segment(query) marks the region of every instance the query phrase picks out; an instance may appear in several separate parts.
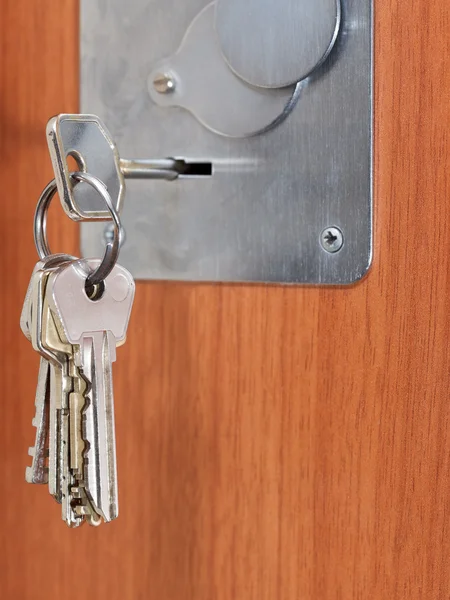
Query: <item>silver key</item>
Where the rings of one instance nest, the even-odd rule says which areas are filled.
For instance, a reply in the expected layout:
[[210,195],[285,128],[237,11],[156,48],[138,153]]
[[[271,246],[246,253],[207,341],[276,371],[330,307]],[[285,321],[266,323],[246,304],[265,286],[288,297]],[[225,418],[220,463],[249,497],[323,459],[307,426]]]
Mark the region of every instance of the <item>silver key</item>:
[[[79,525],[86,519],[92,525],[97,525],[102,521],[87,499],[82,471],[83,453],[81,434],[82,409],[84,405],[84,392],[86,384],[73,360],[73,346],[62,341],[59,337],[53,316],[46,301],[47,281],[49,274],[61,265],[75,259],[66,255],[49,256],[36,265],[27,293],[21,319],[21,327],[27,338],[33,342],[34,348],[41,353],[41,366],[36,401],[36,414],[32,422],[36,427],[36,440],[35,447],[28,450],[33,459],[32,466],[27,468],[26,477],[28,482],[45,483],[47,478],[50,492],[62,505],[62,518],[71,528]],[[50,469],[45,465],[50,454]],[[43,446],[43,441],[48,443]]]
[[42,342],[44,325],[43,321],[44,315],[44,301],[48,279],[50,272],[66,261],[66,256],[58,259],[47,261],[44,268],[35,271],[33,277],[33,283],[30,302],[29,331],[33,348],[41,354],[50,364],[50,395],[49,418],[49,476],[48,481],[50,494],[54,496],[58,502],[62,502],[63,476],[62,466],[63,462],[62,433],[62,409],[68,405],[68,392],[70,388],[70,380],[69,375],[65,368],[65,357],[62,352],[54,351],[46,347]]
[[125,341],[128,323],[134,297],[135,286],[131,273],[117,265],[106,279],[103,294],[100,299],[93,301],[88,298],[85,291],[85,284],[88,274],[100,264],[99,260],[80,260],[64,266],[50,276],[48,283],[49,288],[48,297],[50,306],[60,322],[66,341],[78,347],[75,361],[90,385],[86,395],[88,404],[84,411],[85,423],[84,436],[88,446],[85,474],[86,491],[96,511],[106,521],[114,520],[118,513],[113,388],[112,381],[112,363],[116,358],[116,346]]
[[48,481],[48,470],[46,463],[48,452],[47,442],[48,424],[49,404],[50,378],[50,366],[48,362],[45,358],[41,357],[35,403],[35,416],[32,421],[33,425],[36,429],[35,445],[29,448],[29,454],[32,458],[32,463],[31,467],[26,467],[25,478],[28,483],[37,484],[46,484]]
[[87,166],[89,171],[104,183],[110,194],[117,212],[121,210],[125,188],[124,179],[119,167],[119,155],[113,140],[108,131],[100,120],[95,115],[75,115],[63,114],[49,120],[47,127],[47,140],[59,193],[64,210],[74,220],[110,220],[110,213],[105,208],[95,191],[82,184],[74,186],[70,178],[70,174],[67,162],[67,156],[71,155],[79,164],[78,171],[85,171]]
[[78,164],[78,171],[86,171],[100,179],[106,186],[111,197],[116,211],[120,213],[124,198],[126,178],[138,178],[161,179],[173,181],[187,173],[190,165],[183,160],[174,158],[138,160],[121,159],[111,134],[99,118],[94,115],[62,114],[49,120],[47,127],[47,139],[59,195],[65,212],[72,220],[110,220],[110,214],[95,191],[83,183],[74,186],[70,176],[70,172],[67,162],[67,157],[72,156]]
[[49,342],[57,340],[57,333],[46,302],[46,293],[49,274],[72,258],[65,255],[49,257],[37,265],[40,269],[34,271],[31,291],[27,296],[29,304],[28,312],[24,310],[24,315],[28,313],[28,318],[21,321],[28,326],[28,333],[34,348],[49,362],[49,389],[47,393],[49,397],[48,442],[48,453],[49,457],[48,476],[49,491],[58,502],[62,504],[62,518],[71,527],[79,526],[83,521],[85,517],[76,513],[72,505],[71,488],[74,481],[69,469],[70,440],[69,435],[69,395],[72,385],[72,379],[69,372],[67,353],[72,351],[72,346],[63,344],[59,341],[53,345]]
[[58,266],[65,261],[75,260],[75,258],[69,255],[63,254],[54,254],[56,255],[51,255],[40,261],[35,265],[26,294],[20,319],[20,326],[23,333],[28,340],[31,341],[30,324],[32,316],[31,303],[33,290],[34,278],[35,274],[42,269]]
[[[36,430],[34,446],[29,448],[29,453],[32,458],[32,466],[26,468],[25,478],[28,483],[43,484],[48,482],[49,469],[46,464],[49,453],[49,425],[50,383],[50,365],[46,357],[42,355],[40,365],[35,401],[35,415],[32,422]],[[32,328],[39,323],[33,323],[33,316],[38,308],[33,306],[33,296],[37,278],[37,273],[48,266],[57,265],[74,258],[64,254],[57,254],[40,261],[36,264],[27,290],[20,321],[21,329],[28,340],[32,341]]]
[[78,514],[73,506],[72,487],[77,483],[70,469],[70,396],[74,381],[70,367],[70,360],[73,350],[72,346],[63,342],[59,337],[56,325],[49,307],[47,299],[48,280],[43,301],[42,316],[41,345],[58,358],[58,365],[51,365],[51,411],[53,412],[56,425],[52,434],[56,435],[54,443],[54,458],[57,477],[56,481],[59,494],[57,498],[62,504],[62,519],[71,527],[75,527],[83,523],[83,516]]
[[61,473],[62,499],[62,518],[71,527],[79,526],[86,518],[88,523],[95,526],[100,524],[101,519],[90,502],[86,494],[84,460],[85,443],[82,434],[82,425],[84,410],[86,403],[85,391],[88,386],[74,360],[74,347],[60,338],[57,319],[49,306],[47,292],[44,303],[42,344],[51,351],[61,354],[66,362],[60,369],[70,376],[70,389],[61,389],[61,380],[55,384],[56,392],[61,400],[61,426],[59,434],[60,461],[58,466]]

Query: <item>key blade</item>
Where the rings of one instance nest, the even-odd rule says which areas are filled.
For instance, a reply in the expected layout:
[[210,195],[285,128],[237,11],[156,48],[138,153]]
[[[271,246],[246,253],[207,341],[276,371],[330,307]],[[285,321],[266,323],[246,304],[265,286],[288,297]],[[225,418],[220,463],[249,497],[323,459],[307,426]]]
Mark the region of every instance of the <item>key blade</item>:
[[46,465],[48,451],[47,442],[49,423],[48,424],[49,412],[50,378],[50,364],[43,358],[41,358],[38,379],[35,402],[35,416],[33,420],[33,424],[36,428],[35,443],[34,447],[30,448],[29,452],[32,457],[32,466],[26,468],[25,478],[28,483],[35,484],[44,484],[48,483],[48,469]]
[[69,438],[70,434],[69,413],[68,409],[61,411],[61,469],[63,476],[63,480],[64,484],[62,490],[61,504],[62,506],[62,520],[71,528],[79,527],[85,520],[83,514],[77,514],[72,505],[72,500],[71,489],[74,483],[69,467]]
[[49,429],[49,477],[48,481],[49,487],[49,493],[55,498],[58,503],[62,503],[62,463],[61,430],[62,426],[61,411],[61,390],[62,382],[59,367],[52,364],[50,366],[50,386]]
[[85,336],[80,348],[80,356],[84,375],[92,383],[86,395],[87,405],[85,412],[85,440],[88,444],[86,474],[87,493],[97,512],[108,522],[118,516],[118,495],[115,438],[114,409],[112,374],[112,363],[115,359],[115,344],[112,334],[108,332],[95,332]]

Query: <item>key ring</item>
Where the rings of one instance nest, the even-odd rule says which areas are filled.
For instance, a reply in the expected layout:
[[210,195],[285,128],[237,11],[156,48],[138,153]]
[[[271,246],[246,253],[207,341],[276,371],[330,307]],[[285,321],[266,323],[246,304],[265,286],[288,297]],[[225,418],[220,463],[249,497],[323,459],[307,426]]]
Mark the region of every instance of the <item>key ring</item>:
[[[114,231],[113,240],[107,243],[103,259],[98,268],[88,275],[86,284],[90,286],[97,286],[103,283],[106,278],[111,272],[115,266],[118,260],[122,235],[122,228],[119,216],[113,205],[111,197],[102,181],[96,177],[88,173],[80,172],[74,172],[69,175],[75,183],[85,182],[97,191],[102,197],[106,204],[111,215],[114,226]],[[34,236],[36,248],[41,261],[52,254],[48,243],[46,230],[48,209],[57,189],[56,181],[52,180],[46,187],[39,198],[35,214],[34,223]]]

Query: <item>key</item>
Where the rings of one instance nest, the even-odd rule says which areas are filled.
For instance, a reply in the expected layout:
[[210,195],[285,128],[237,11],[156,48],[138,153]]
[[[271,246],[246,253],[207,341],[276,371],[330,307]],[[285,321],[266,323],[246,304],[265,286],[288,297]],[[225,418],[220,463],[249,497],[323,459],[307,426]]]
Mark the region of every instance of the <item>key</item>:
[[[36,266],[27,292],[21,319],[22,330],[28,339],[32,340],[35,348],[42,354],[40,374],[36,402],[36,413],[33,423],[37,426],[35,447],[28,451],[33,457],[33,465],[26,470],[26,480],[45,483],[48,478],[48,468],[41,469],[50,453],[52,475],[49,490],[62,505],[62,518],[71,528],[79,525],[86,519],[92,525],[97,525],[102,521],[88,501],[81,471],[82,467],[84,444],[81,433],[81,410],[84,405],[84,393],[86,383],[80,374],[79,369],[73,366],[73,347],[58,338],[57,330],[46,300],[46,287],[48,275],[73,257],[65,255],[56,255],[39,262]],[[51,430],[51,452],[41,442],[49,437],[49,430]],[[53,423],[49,428],[48,419],[48,412]],[[51,399],[51,410],[49,410],[49,395]],[[78,402],[73,401],[75,396]]]
[[57,364],[51,364],[51,413],[54,417],[55,423],[52,433],[54,437],[54,443],[50,450],[50,457],[53,458],[56,477],[57,500],[61,502],[62,508],[62,519],[71,527],[75,527],[83,523],[83,515],[77,513],[73,505],[72,488],[76,483],[76,479],[70,469],[70,397],[73,384],[72,373],[70,369],[70,362],[73,351],[72,346],[64,342],[59,338],[52,314],[49,308],[47,295],[48,291],[48,278],[51,273],[46,273],[47,280],[42,303],[42,326],[40,332],[40,345],[57,358]]
[[[70,527],[77,526],[86,518],[91,525],[97,525],[102,521],[90,503],[85,490],[84,456],[85,446],[82,434],[82,425],[83,413],[86,402],[85,395],[87,384],[74,362],[74,350],[73,346],[60,338],[54,315],[51,310],[48,301],[48,294],[46,289],[43,311],[42,345],[51,351],[60,354],[66,362],[61,368],[70,375],[71,387],[62,404],[60,441],[62,461],[60,467],[62,475],[61,479],[62,489],[62,518]],[[60,390],[60,394],[66,391]]]
[[120,213],[125,192],[125,178],[139,179],[146,178],[173,181],[180,177],[189,176],[192,170],[197,171],[198,163],[173,158],[138,160],[121,159],[112,136],[99,118],[93,115],[81,115],[61,114],[49,120],[47,127],[47,139],[59,195],[66,214],[73,220],[110,220],[110,213],[105,208],[95,191],[81,183],[74,187],[66,157],[72,156],[78,164],[78,171],[87,171],[104,182],[111,196],[116,211]]
[[89,401],[84,411],[84,438],[88,446],[85,474],[86,492],[97,513],[107,522],[117,517],[118,511],[112,368],[112,363],[116,358],[116,346],[124,342],[134,296],[134,282],[131,275],[123,267],[116,266],[104,283],[101,297],[95,301],[88,298],[85,291],[86,276],[101,262],[96,260],[80,260],[64,266],[49,276],[49,304],[61,327],[59,331],[61,338],[76,346],[75,361],[89,385],[84,397]]
[[31,292],[29,318],[29,332],[33,348],[41,354],[50,364],[50,375],[49,430],[48,438],[49,458],[48,484],[50,493],[58,502],[62,503],[63,475],[63,461],[64,463],[62,433],[62,410],[68,406],[68,394],[71,384],[68,372],[65,368],[65,357],[62,352],[54,351],[42,344],[43,318],[44,313],[43,306],[48,277],[51,272],[67,261],[65,256],[53,259],[49,258],[45,263],[44,267],[35,271],[33,277],[33,284]]
[[[44,484],[48,482],[48,468],[46,464],[49,453],[48,443],[49,431],[50,376],[50,366],[46,358],[41,357],[35,401],[35,415],[31,423],[36,428],[35,445],[29,449],[29,453],[32,458],[32,466],[26,468],[25,477],[27,482],[37,484]],[[73,258],[64,254],[57,254],[38,262],[33,271],[27,291],[22,311],[20,322],[21,328],[25,336],[31,341],[32,313],[33,315],[32,298],[36,273],[48,265],[56,265]]]
[[39,484],[44,484],[48,483],[48,469],[46,466],[46,461],[48,454],[47,442],[48,428],[49,398],[50,383],[49,379],[50,373],[48,361],[41,356],[35,403],[35,416],[32,421],[33,425],[36,429],[35,445],[29,449],[29,454],[32,458],[32,463],[31,467],[26,467],[25,478],[28,483]]

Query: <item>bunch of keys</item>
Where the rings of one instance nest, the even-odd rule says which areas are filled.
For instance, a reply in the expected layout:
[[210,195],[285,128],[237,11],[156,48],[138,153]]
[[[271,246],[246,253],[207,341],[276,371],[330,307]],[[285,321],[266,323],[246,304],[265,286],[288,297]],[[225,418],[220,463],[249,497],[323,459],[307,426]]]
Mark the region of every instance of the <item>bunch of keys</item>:
[[103,198],[114,224],[114,239],[107,244],[103,259],[77,259],[66,254],[51,254],[46,237],[46,218],[49,205],[58,188],[55,180],[48,185],[39,200],[35,216],[35,240],[40,259],[33,272],[27,292],[21,317],[21,329],[41,357],[33,423],[36,429],[35,445],[29,451],[33,462],[26,470],[26,482],[48,485],[50,493],[62,507],[62,518],[69,527],[77,527],[85,521],[95,526],[118,517],[118,501],[112,372],[112,364],[116,359],[116,348],[125,342],[128,323],[134,298],[135,286],[131,273],[117,264],[121,238],[120,219],[105,185],[94,175],[80,172],[70,174],[72,185],[83,182],[92,187]]

